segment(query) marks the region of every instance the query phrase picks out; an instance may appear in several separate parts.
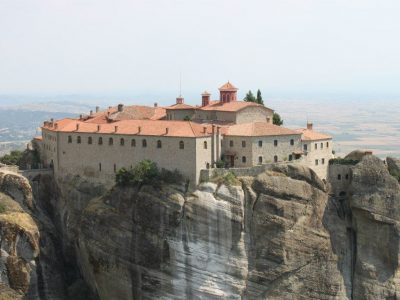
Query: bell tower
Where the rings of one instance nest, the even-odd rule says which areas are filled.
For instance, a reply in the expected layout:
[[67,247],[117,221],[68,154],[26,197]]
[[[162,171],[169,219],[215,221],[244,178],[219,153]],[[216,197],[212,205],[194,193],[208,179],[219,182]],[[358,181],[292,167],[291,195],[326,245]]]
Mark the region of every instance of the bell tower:
[[219,88],[220,94],[220,102],[223,103],[227,103],[235,101],[237,101],[237,92],[238,88],[237,88],[232,84],[229,81],[223,85]]

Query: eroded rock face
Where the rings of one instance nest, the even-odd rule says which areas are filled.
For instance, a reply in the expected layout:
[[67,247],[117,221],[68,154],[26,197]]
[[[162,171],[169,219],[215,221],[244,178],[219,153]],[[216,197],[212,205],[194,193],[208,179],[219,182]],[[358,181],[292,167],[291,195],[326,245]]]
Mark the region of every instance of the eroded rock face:
[[396,179],[389,174],[385,165],[377,157],[367,156],[353,169],[353,180],[351,186],[352,194],[350,200],[350,205],[352,213],[353,226],[355,233],[354,240],[355,244],[354,281],[353,295],[355,299],[397,299],[400,290],[399,263],[399,247],[400,241],[399,237],[400,219],[400,186]]
[[98,293],[101,299],[201,299],[270,299],[319,297],[323,299],[345,298],[345,288],[338,266],[338,261],[331,248],[329,235],[323,225],[322,220],[328,196],[323,183],[308,169],[291,166],[278,168],[254,178],[242,178],[242,186],[230,186],[205,183],[192,193],[185,194],[182,187],[163,186],[156,188],[146,186],[139,189],[116,189],[105,197],[92,201],[84,212],[79,239],[79,255],[85,278]]

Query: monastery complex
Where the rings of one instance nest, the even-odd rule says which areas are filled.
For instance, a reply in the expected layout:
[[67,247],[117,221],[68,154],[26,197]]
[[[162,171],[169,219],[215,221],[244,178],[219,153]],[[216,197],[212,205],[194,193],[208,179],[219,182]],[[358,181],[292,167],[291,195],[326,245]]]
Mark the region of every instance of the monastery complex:
[[114,181],[116,172],[122,167],[131,168],[144,159],[154,160],[160,168],[180,171],[191,183],[198,184],[201,170],[214,168],[223,161],[226,168],[241,168],[283,161],[302,164],[311,168],[323,179],[327,178],[328,163],[332,156],[332,137],[315,131],[310,122],[305,129],[290,129],[273,124],[273,110],[257,103],[241,101],[237,99],[237,88],[229,82],[219,88],[219,100],[212,100],[209,92],[203,92],[198,106],[192,106],[184,103],[184,97],[178,97],[175,104],[167,107],[160,107],[155,103],[153,107],[136,105],[130,106],[119,105],[102,111],[98,107],[87,115],[82,115],[78,118],[46,121],[42,127],[42,136],[35,139],[41,150],[41,158],[45,166],[53,167],[55,175],[62,174],[69,174],[95,178],[107,182]]

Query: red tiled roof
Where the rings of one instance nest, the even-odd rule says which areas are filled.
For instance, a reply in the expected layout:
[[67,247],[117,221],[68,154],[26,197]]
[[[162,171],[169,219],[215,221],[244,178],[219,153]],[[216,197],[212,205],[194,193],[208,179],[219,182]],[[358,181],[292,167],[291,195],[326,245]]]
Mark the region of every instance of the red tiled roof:
[[150,120],[156,120],[165,117],[166,113],[165,108],[161,107],[155,107],[135,105],[130,106],[125,106],[121,112],[117,111],[111,112],[108,118],[113,121],[130,120],[134,119],[137,120],[149,119]]
[[264,108],[272,111],[273,110],[269,108],[257,103],[253,102],[239,101],[235,101],[224,103],[223,103],[219,101],[211,101],[209,105],[203,107],[199,107],[198,109],[205,110],[216,111],[220,111],[235,112],[248,107],[255,107]]
[[168,110],[192,110],[196,108],[196,107],[186,104],[182,103],[183,104],[175,104],[165,108]]
[[229,81],[223,85],[218,89],[221,91],[236,91],[239,89],[237,88],[232,84]]
[[332,137],[328,135],[312,130],[306,129],[296,129],[297,132],[302,134],[302,140],[310,141],[317,140],[321,140],[332,139]]
[[226,135],[229,136],[267,136],[290,135],[299,135],[300,133],[294,130],[264,122],[255,122],[253,123],[249,123],[239,124],[231,126],[227,129]]
[[[45,129],[53,131],[66,132],[92,133],[137,135],[150,136],[160,136],[183,137],[196,137],[209,136],[213,130],[210,124],[200,124],[187,121],[148,120],[124,120],[106,124],[101,124],[99,125],[72,119],[64,119],[56,122],[57,126],[44,126]],[[98,130],[98,126],[100,126],[100,130]],[[206,132],[204,132],[204,128],[206,128]],[[77,129],[77,124],[80,127]],[[168,134],[166,132],[168,127]],[[140,134],[139,131],[139,126],[140,128]]]

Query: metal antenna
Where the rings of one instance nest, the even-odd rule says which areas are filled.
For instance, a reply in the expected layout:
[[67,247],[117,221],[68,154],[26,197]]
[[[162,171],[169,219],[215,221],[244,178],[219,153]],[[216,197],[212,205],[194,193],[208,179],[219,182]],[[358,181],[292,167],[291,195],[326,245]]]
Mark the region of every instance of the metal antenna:
[[182,85],[182,74],[180,71],[180,78],[179,93],[180,98],[182,95],[182,89],[181,91]]

